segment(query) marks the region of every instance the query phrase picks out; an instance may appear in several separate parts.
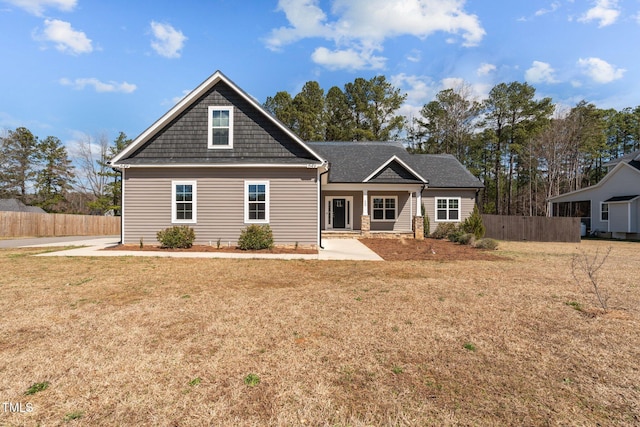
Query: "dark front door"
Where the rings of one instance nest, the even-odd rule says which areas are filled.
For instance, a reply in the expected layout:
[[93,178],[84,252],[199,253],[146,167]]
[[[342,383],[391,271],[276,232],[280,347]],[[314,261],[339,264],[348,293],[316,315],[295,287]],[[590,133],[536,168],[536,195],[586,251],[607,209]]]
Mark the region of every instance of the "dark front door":
[[334,197],[333,202],[333,229],[344,229],[346,225],[346,220],[345,222],[346,214],[346,199],[335,199]]

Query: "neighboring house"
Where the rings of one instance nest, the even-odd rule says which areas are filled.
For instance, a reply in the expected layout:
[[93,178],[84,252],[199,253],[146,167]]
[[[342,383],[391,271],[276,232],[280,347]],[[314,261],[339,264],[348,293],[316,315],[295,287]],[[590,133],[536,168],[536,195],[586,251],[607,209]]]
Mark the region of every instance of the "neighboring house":
[[0,199],[0,211],[20,212],[43,213],[47,213],[42,208],[35,206],[30,206],[26,205],[21,201],[17,199]]
[[220,72],[216,72],[134,140],[130,145],[111,160],[111,165],[122,170],[122,239],[124,243],[155,242],[157,231],[173,225],[187,224],[195,229],[197,244],[235,244],[243,228],[250,224],[270,224],[276,244],[320,245],[322,231],[412,233],[414,221],[421,227],[420,206],[423,202],[434,229],[439,221],[460,222],[469,215],[482,184],[451,156],[411,155],[398,142],[308,143],[302,140]]
[[605,164],[608,172],[600,182],[592,186],[553,197],[549,199],[549,216],[569,216],[580,217],[590,233],[599,234],[608,233],[611,237],[625,239],[632,238],[636,239],[640,237],[640,150]]

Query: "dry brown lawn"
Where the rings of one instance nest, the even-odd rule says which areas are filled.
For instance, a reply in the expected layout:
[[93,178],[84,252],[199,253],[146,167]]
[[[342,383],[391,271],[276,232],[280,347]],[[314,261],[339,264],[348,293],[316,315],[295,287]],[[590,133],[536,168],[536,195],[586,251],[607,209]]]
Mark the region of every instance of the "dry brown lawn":
[[[374,262],[347,262],[151,258],[48,258],[31,256],[39,249],[0,250],[0,425],[83,425],[102,426],[125,425],[181,426],[202,425],[328,425],[332,426],[425,425],[640,425],[640,292],[637,269],[640,264],[640,243],[586,241],[580,244],[501,243],[499,260]],[[609,313],[597,313],[593,294],[577,286],[571,275],[571,259],[578,247],[590,254],[611,244],[613,248],[600,280],[611,294]],[[48,381],[48,389],[25,396],[30,386]],[[31,412],[11,413],[6,402],[32,408]],[[252,387],[244,383],[250,373],[261,380]]]

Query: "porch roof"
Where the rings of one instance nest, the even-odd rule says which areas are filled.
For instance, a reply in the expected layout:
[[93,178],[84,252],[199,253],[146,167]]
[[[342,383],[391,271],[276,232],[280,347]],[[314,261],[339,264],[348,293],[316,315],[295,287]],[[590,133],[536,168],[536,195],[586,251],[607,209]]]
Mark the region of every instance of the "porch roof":
[[369,141],[365,142],[309,142],[308,145],[330,162],[328,178],[328,183],[363,183],[394,157],[404,163],[416,179],[410,179],[406,176],[402,183],[422,183],[421,178],[427,181],[429,188],[483,188],[482,183],[467,170],[454,156],[446,155],[410,154],[400,142],[388,142]]

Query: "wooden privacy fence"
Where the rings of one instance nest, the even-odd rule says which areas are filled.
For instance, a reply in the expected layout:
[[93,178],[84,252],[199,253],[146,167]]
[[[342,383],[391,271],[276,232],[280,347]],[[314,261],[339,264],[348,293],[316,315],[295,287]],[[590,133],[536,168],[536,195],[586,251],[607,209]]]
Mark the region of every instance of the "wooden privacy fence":
[[487,215],[483,214],[482,217],[486,230],[485,236],[499,240],[522,241],[563,242],[580,242],[580,218],[568,217],[544,217]]
[[2,212],[0,214],[0,237],[23,237],[32,236],[36,237],[57,236],[78,236],[101,235],[120,235],[121,217],[60,214],[54,214],[23,212]]

